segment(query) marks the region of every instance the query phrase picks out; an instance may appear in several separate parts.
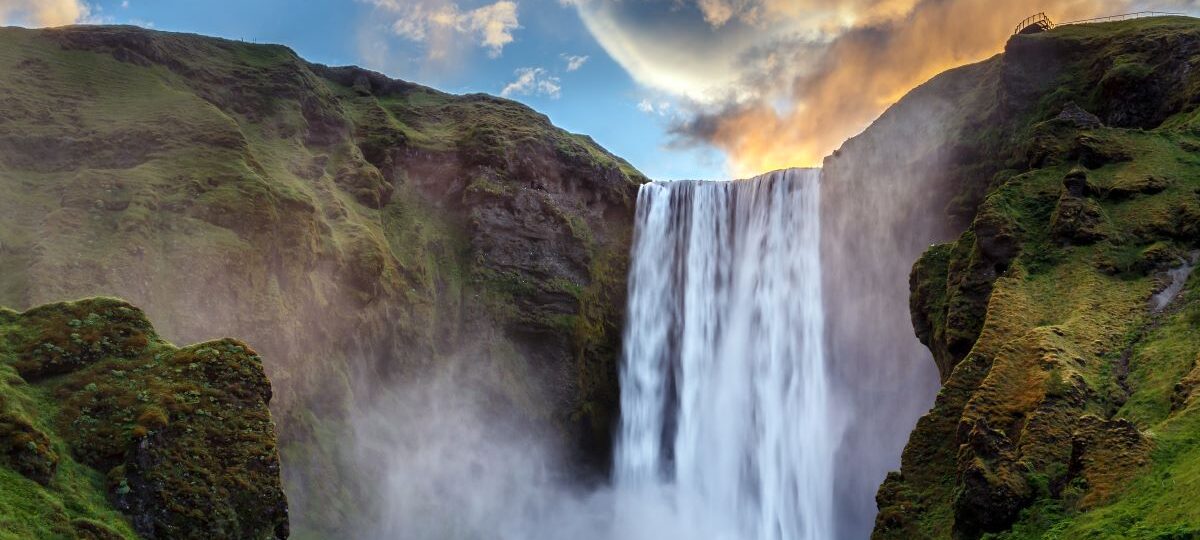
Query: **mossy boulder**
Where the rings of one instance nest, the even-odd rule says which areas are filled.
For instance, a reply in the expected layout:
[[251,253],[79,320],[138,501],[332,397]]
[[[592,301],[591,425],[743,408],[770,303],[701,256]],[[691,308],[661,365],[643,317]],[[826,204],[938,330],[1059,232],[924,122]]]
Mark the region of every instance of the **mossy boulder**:
[[[0,463],[39,484],[47,497],[92,498],[96,511],[78,503],[65,509],[76,538],[126,538],[130,529],[142,538],[287,538],[289,530],[287,502],[283,493],[274,425],[268,407],[272,393],[258,354],[243,343],[229,338],[179,349],[159,338],[141,310],[125,302],[105,297],[43,306],[7,317],[0,326],[0,365],[14,370],[0,390],[0,434],[7,450],[0,454]],[[22,512],[0,502],[0,513],[16,519]],[[72,478],[60,478],[64,459]],[[111,508],[124,517],[114,522]],[[81,474],[94,480],[74,481]]]

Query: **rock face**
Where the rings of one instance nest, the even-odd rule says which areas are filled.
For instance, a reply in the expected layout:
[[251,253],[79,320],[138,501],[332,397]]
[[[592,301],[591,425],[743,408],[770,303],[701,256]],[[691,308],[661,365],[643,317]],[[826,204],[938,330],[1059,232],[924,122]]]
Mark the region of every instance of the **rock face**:
[[958,232],[942,210],[961,205],[953,175],[939,174],[971,160],[946,140],[955,140],[954,128],[964,109],[962,101],[976,95],[994,67],[985,64],[958,69],[913,91],[901,106],[892,107],[868,131],[849,141],[825,162],[821,185],[821,221],[824,294],[830,373],[838,395],[850,396],[857,409],[837,455],[841,477],[835,479],[839,538],[862,538],[869,534],[875,502],[870,496],[896,462],[915,421],[929,406],[938,384],[938,374],[927,351],[913,335],[913,324],[909,319],[908,274],[912,264],[930,244],[953,238]]
[[0,302],[18,307],[97,294],[120,296],[146,308],[164,336],[186,343],[235,334],[255,343],[276,390],[273,403],[297,527],[337,535],[368,504],[344,475],[356,458],[345,453],[346,421],[374,394],[453,359],[465,359],[477,379],[492,381],[488,402],[555,436],[584,471],[604,471],[610,450],[610,430],[617,413],[616,373],[633,211],[641,174],[585,137],[565,132],[522,104],[483,95],[453,96],[356,68],[333,68],[306,63],[287,48],[122,27],[87,26],[35,31],[11,28],[0,31],[0,206]]
[[[1165,271],[1180,265],[1200,241],[1193,221],[1200,206],[1200,161],[1195,158],[1200,75],[1194,68],[1200,45],[1200,23],[1190,18],[1156,18],[1117,23],[1061,27],[1044,33],[1014,36],[1000,57],[944,75],[926,86],[936,88],[971,73],[977,92],[951,97],[963,110],[930,145],[958,145],[951,156],[918,189],[956,194],[943,223],[965,228],[955,241],[934,245],[915,263],[910,276],[912,321],[918,337],[932,351],[943,384],[932,410],[920,419],[905,448],[900,471],[889,475],[878,493],[874,538],[978,538],[989,533],[1001,538],[1119,538],[1189,537],[1200,533],[1200,519],[1180,495],[1197,489],[1200,411],[1191,406],[1200,304],[1194,276],[1167,309],[1151,310],[1150,298],[1170,283]],[[900,101],[895,110],[920,110],[929,99],[920,95]],[[883,140],[896,128],[883,125],[870,128],[864,136]],[[966,137],[961,129],[971,125],[987,125],[990,132]]]
[[[118,300],[99,298],[37,307],[22,313],[0,310],[0,442],[7,451],[0,466],[29,480],[0,472],[0,513],[6,517],[6,531],[22,537],[126,538],[132,532],[143,538],[288,538],[288,505],[283,493],[274,427],[268,405],[272,393],[257,353],[241,342],[225,338],[179,349],[160,339],[140,309]],[[129,520],[118,518],[114,508]]]

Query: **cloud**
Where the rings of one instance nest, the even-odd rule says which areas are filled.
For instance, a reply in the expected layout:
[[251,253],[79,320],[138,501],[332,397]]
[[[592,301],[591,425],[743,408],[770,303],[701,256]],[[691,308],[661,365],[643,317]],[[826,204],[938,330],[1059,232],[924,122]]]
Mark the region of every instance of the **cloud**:
[[511,97],[517,95],[543,95],[555,100],[561,96],[561,83],[559,77],[551,76],[545,69],[538,67],[525,67],[515,70],[516,79],[504,87],[500,93],[501,97]]
[[520,28],[517,3],[509,0],[500,0],[495,3],[464,11],[456,3],[444,0],[366,0],[378,9],[394,18],[390,24],[391,31],[396,35],[411,41],[425,43],[431,58],[443,58],[449,55],[451,49],[465,37],[472,40],[487,50],[489,56],[495,58],[500,56],[505,46],[514,41],[513,32]]
[[589,56],[581,56],[561,54],[560,56],[567,62],[566,71],[571,72],[579,69],[589,60]]
[[0,0],[0,24],[5,25],[12,24],[35,27],[58,26],[82,22],[88,18],[91,10],[88,4],[79,0]]
[[[1123,0],[879,0],[646,0],[635,2],[580,0],[572,2],[592,36],[640,85],[673,98],[688,114],[675,110],[677,145],[712,145],[728,154],[732,175],[742,176],[782,167],[817,165],[845,140],[859,132],[906,92],[947,68],[981,60],[1001,51],[1015,24],[1032,13],[1046,11],[1055,21],[1118,13],[1153,5]],[[1160,0],[1157,4],[1192,5],[1194,0]]]
[[638,110],[647,114],[656,114],[660,116],[666,116],[671,113],[672,106],[671,101],[661,100],[656,104],[648,98],[643,98],[637,105]]

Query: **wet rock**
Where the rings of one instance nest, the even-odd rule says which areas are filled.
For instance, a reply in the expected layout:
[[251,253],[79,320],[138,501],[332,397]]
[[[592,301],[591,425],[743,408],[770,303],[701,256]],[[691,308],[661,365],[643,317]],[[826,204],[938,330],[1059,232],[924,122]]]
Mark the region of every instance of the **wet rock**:
[[1097,116],[1086,111],[1074,102],[1069,102],[1056,119],[1067,123],[1079,129],[1093,129],[1103,127],[1103,124]]
[[1107,237],[1102,208],[1089,195],[1094,191],[1089,182],[1085,172],[1077,169],[1070,172],[1063,180],[1064,189],[1057,206],[1052,216],[1051,231],[1055,238],[1065,243],[1084,245],[1092,244]]
[[1090,195],[1093,191],[1093,187],[1089,184],[1086,171],[1076,168],[1069,172],[1064,178],[1063,184],[1067,194],[1072,197],[1082,197]]
[[956,532],[967,538],[976,538],[985,532],[994,532],[1006,529],[1015,521],[1019,513],[1029,502],[1034,494],[1023,476],[1023,471],[1015,462],[1016,451],[1013,443],[1003,432],[989,427],[986,421],[980,419],[973,424],[959,452],[959,465],[958,480],[961,487],[954,501]]

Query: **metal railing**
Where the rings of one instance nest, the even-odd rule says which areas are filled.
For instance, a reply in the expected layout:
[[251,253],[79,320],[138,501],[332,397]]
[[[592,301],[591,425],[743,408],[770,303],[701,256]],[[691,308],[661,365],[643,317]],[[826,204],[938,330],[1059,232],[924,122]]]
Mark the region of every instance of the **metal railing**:
[[1026,18],[1018,25],[1014,31],[1014,35],[1019,34],[1032,27],[1037,27],[1043,30],[1049,30],[1054,28],[1054,23],[1046,16],[1044,12],[1041,12]]
[[1030,16],[1017,25],[1014,31],[1014,35],[1021,33],[1032,27],[1037,27],[1044,31],[1060,26],[1105,23],[1152,17],[1175,16],[1188,16],[1187,14],[1172,12],[1142,11],[1137,12],[1110,16],[1070,21],[1057,24],[1053,23],[1043,12]]
[[1188,16],[1183,13],[1148,11],[1137,12],[1089,19],[1078,20],[1061,23],[1058,26],[1085,24],[1090,24],[1121,21],[1128,20],[1151,17],[1174,16]]

